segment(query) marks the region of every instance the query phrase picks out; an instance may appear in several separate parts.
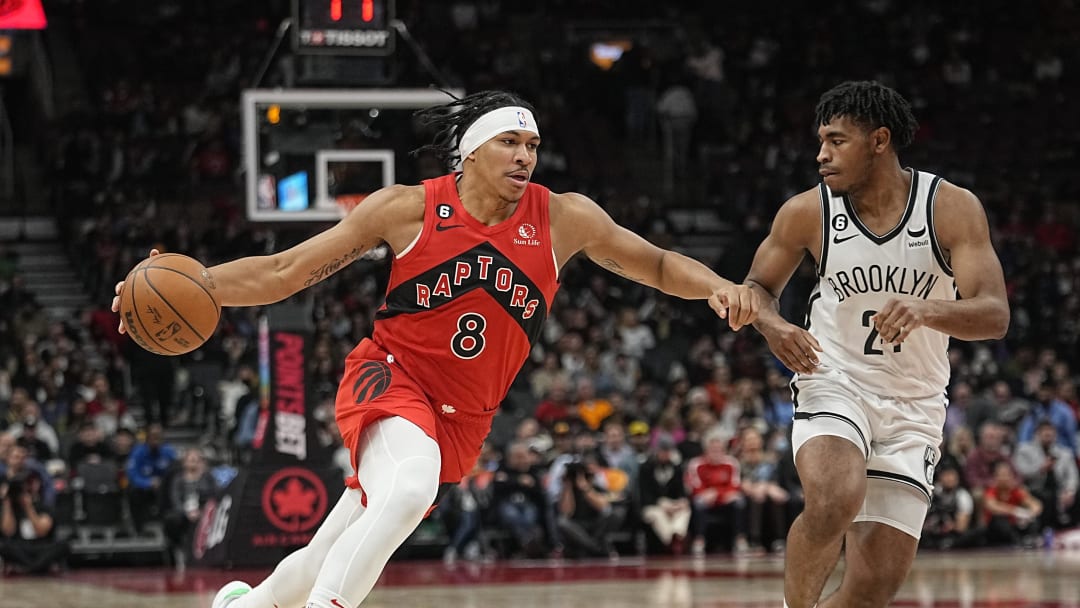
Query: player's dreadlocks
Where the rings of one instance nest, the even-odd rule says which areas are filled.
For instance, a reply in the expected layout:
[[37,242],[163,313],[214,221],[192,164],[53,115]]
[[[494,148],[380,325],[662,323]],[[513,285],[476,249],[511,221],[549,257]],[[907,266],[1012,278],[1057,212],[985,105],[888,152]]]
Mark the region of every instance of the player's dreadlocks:
[[816,120],[818,125],[823,125],[838,117],[845,116],[858,125],[870,129],[874,129],[884,126],[890,130],[894,150],[903,149],[911,143],[918,125],[907,100],[894,90],[876,81],[848,81],[836,86],[823,94],[816,107]]
[[458,142],[470,125],[487,112],[503,107],[512,106],[521,106],[536,114],[534,107],[513,92],[491,90],[478,92],[442,105],[432,107],[417,111],[415,115],[421,125],[435,131],[432,143],[418,148],[412,152],[413,156],[429,150],[451,171],[461,159],[458,150]]

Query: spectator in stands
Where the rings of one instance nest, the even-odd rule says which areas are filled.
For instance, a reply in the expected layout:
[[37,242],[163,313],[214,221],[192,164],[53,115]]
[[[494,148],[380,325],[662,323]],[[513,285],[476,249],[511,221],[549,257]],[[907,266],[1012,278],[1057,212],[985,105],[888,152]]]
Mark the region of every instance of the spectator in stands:
[[107,443],[111,456],[126,479],[126,469],[130,456],[136,445],[136,438],[134,433],[129,427],[120,427],[115,434],[107,438]]
[[1013,396],[1012,389],[1006,381],[998,380],[992,384],[988,394],[974,400],[967,413],[967,419],[968,427],[981,436],[981,427],[987,422],[1008,423],[1018,421],[1031,406],[1025,399]]
[[40,408],[36,401],[29,400],[22,406],[23,418],[8,429],[16,438],[20,438],[30,425],[34,428],[30,432],[30,437],[28,441],[35,444],[35,450],[38,449],[37,440],[43,441],[45,445],[41,447],[43,454],[32,454],[32,457],[44,463],[55,455],[59,454],[59,439],[55,430],[40,417]]
[[638,468],[651,457],[652,451],[652,438],[649,424],[642,420],[634,420],[627,425],[628,442],[631,448],[633,449]]
[[97,374],[93,380],[94,398],[87,403],[87,415],[101,431],[106,436],[112,436],[120,427],[135,428],[137,423],[131,413],[127,411],[127,406],[125,401],[114,396],[111,391],[107,377],[103,374]]
[[690,411],[687,416],[689,426],[682,440],[678,441],[677,445],[683,460],[687,462],[703,454],[706,433],[717,429],[717,419],[715,414],[709,410]]
[[620,525],[621,521],[613,505],[623,497],[609,493],[595,453],[590,452],[565,466],[558,505],[558,528],[568,554],[617,557],[617,553],[608,535]]
[[236,378],[237,396],[233,409],[235,413],[235,424],[226,423],[226,427],[231,427],[232,445],[238,451],[241,462],[250,462],[253,448],[253,443],[258,426],[259,417],[263,407],[259,397],[259,379],[253,367],[246,365],[242,365],[237,369]]
[[756,428],[750,427],[742,431],[738,447],[738,457],[740,464],[741,490],[747,500],[749,544],[751,548],[760,548],[764,540],[764,517],[767,516],[772,538],[777,542],[771,547],[776,552],[782,551],[784,543],[782,539],[786,537],[786,505],[789,499],[788,493],[778,482],[778,473],[774,455],[766,451],[763,437]]
[[579,377],[586,377],[591,381],[596,393],[607,395],[617,392],[612,375],[601,359],[601,349],[595,344],[589,344],[582,352],[583,366],[579,373]]
[[750,378],[741,378],[734,383],[734,391],[728,400],[720,419],[721,426],[729,436],[736,436],[747,425],[759,420],[763,420],[765,407],[765,401],[760,394],[758,381]]
[[595,431],[599,430],[603,422],[610,416],[615,413],[614,407],[609,400],[603,397],[597,397],[594,384],[590,377],[582,376],[577,379],[577,404],[575,408],[577,417],[581,419],[590,430]]
[[965,466],[964,479],[976,502],[981,502],[983,491],[994,481],[994,469],[998,462],[1005,462],[1011,467],[1011,462],[1004,443],[1006,435],[1006,428],[997,422],[987,421],[982,426],[979,432],[978,444],[968,457]]
[[70,441],[74,435],[78,433],[78,429],[82,426],[83,422],[91,421],[87,414],[87,401],[81,397],[76,396],[72,400],[64,419],[63,426],[66,429],[65,434],[64,441]]
[[689,461],[686,467],[685,482],[689,490],[694,511],[694,537],[691,551],[695,555],[704,555],[707,548],[707,531],[710,524],[716,522],[724,524],[734,538],[734,550],[740,554],[748,549],[745,519],[745,499],[741,491],[740,463],[728,453],[728,437],[722,429],[715,427],[704,436],[704,454]]
[[550,466],[554,459],[561,455],[573,453],[574,443],[574,436],[572,432],[570,423],[563,421],[558,421],[552,425],[551,430],[552,446],[546,453],[540,455],[540,463],[546,467]]
[[558,421],[564,421],[577,415],[576,409],[569,397],[570,382],[568,378],[560,376],[553,378],[546,394],[537,407],[534,415],[538,422],[547,428],[551,428]]
[[162,493],[165,489],[163,485],[177,457],[175,449],[164,441],[163,427],[155,422],[147,428],[145,441],[137,445],[132,451],[126,466],[127,477],[129,484],[129,499],[134,522],[140,527],[149,520],[159,516],[158,506],[161,502]]
[[[46,441],[38,436],[39,420],[35,417],[31,416],[24,419],[20,434],[17,438],[17,444],[21,446],[27,450],[27,456],[40,462],[45,463],[52,459],[54,455],[52,449]],[[41,420],[40,425],[48,424]]]
[[493,484],[493,504],[499,523],[510,532],[516,542],[519,549],[528,557],[539,557],[543,552],[544,495],[540,476],[542,472],[534,463],[528,444],[519,439],[509,444],[500,469],[495,474]]
[[1019,425],[1017,437],[1019,442],[1027,442],[1032,441],[1035,435],[1036,425],[1045,420],[1051,422],[1057,430],[1056,439],[1062,446],[1066,447],[1075,459],[1077,452],[1076,438],[1077,430],[1077,420],[1071,408],[1063,401],[1056,397],[1056,384],[1050,379],[1044,379],[1037,390],[1031,406]]
[[439,515],[446,524],[450,537],[450,541],[444,552],[443,561],[449,565],[455,563],[459,555],[470,561],[474,561],[481,557],[482,551],[478,537],[483,513],[491,506],[493,472],[485,469],[482,460],[477,462],[472,472],[449,490],[440,502]]
[[[173,423],[173,418],[176,414],[175,409],[175,363],[171,358],[156,356],[140,349],[133,349],[130,361],[132,377],[145,418],[148,423],[158,422],[165,426]],[[126,408],[120,408],[121,415],[125,412]]]
[[725,408],[728,401],[734,390],[730,365],[724,364],[717,364],[713,370],[710,379],[706,382],[705,387],[709,395],[712,408],[717,415],[721,415]]
[[674,192],[677,180],[680,184],[687,175],[690,166],[694,126],[698,117],[698,109],[692,92],[686,83],[690,78],[678,73],[671,81],[658,100],[657,109],[661,131],[664,163],[665,190],[669,193]]
[[[956,429],[946,442],[946,449],[943,450],[940,465],[950,461],[963,473],[966,469],[966,465],[968,458],[975,450],[975,444],[974,435],[970,427],[964,426]],[[961,474],[962,482],[966,483],[965,475]]]
[[70,448],[67,462],[69,472],[75,472],[83,461],[101,462],[112,458],[112,453],[101,432],[91,421],[84,421],[80,426],[77,433],[76,441]]
[[643,358],[646,352],[656,346],[656,338],[651,328],[641,323],[638,311],[634,308],[626,307],[618,313],[618,323],[616,331],[621,341],[622,354],[639,360]]
[[655,453],[642,465],[639,474],[639,493],[641,506],[642,520],[649,525],[664,547],[676,555],[682,555],[692,515],[692,510],[683,481],[684,472],[680,456],[673,440],[666,436],[661,436],[657,441]]
[[599,449],[601,458],[608,466],[620,469],[627,475],[632,484],[637,477],[639,463],[638,463],[636,451],[626,442],[626,431],[621,421],[615,416],[605,421],[603,425],[603,440]]
[[946,412],[946,420],[944,424],[944,436],[948,441],[960,428],[967,428],[968,422],[968,412],[972,403],[972,390],[970,384],[964,381],[958,381],[951,386],[948,394],[949,402]]
[[206,461],[201,451],[196,448],[189,448],[183,452],[180,469],[172,478],[168,490],[166,511],[164,515],[165,532],[170,544],[171,551],[175,565],[182,566],[185,562],[192,532],[206,502],[215,495],[216,489],[213,477],[207,470]]
[[642,379],[642,374],[640,360],[626,355],[620,352],[609,350],[602,355],[602,362],[605,370],[612,383],[612,388],[615,393],[626,396],[632,395]]
[[937,481],[934,487],[933,499],[924,524],[920,546],[942,549],[970,547],[976,544],[979,540],[976,529],[972,527],[972,519],[974,511],[974,502],[969,492],[960,485],[960,471],[953,466],[940,466],[937,471]]
[[544,356],[541,366],[532,372],[529,377],[532,394],[537,399],[542,399],[550,397],[553,388],[557,382],[561,382],[564,392],[569,386],[569,379],[565,371],[561,368],[558,355],[555,351],[547,351]]
[[1042,511],[1042,504],[1018,480],[1012,465],[1006,460],[1001,460],[994,465],[992,483],[984,490],[983,509],[986,541],[993,546],[1003,544],[1013,546],[1023,543],[1031,547],[1035,543],[1039,515]]
[[657,421],[651,432],[650,444],[654,446],[658,444],[659,440],[664,437],[670,439],[677,445],[686,439],[686,432],[683,426],[683,422],[682,417],[678,411],[669,410],[665,410],[658,416]]
[[1069,523],[1069,515],[1073,508],[1080,479],[1075,458],[1071,452],[1057,441],[1057,427],[1052,421],[1044,419],[1038,424],[1034,439],[1020,444],[1013,459],[1016,470],[1032,493],[1044,505],[1040,523],[1042,528],[1062,528]]
[[782,433],[786,434],[792,423],[794,414],[794,407],[793,396],[789,384],[790,378],[773,367],[766,372],[766,384],[768,391],[765,402],[764,419],[770,430],[776,430]]
[[785,531],[790,527],[790,523],[802,512],[805,500],[802,485],[795,464],[793,449],[790,443],[790,435],[785,435],[781,441],[783,449],[777,449],[778,454],[777,465],[777,482],[788,494],[787,512],[784,524]]
[[26,449],[17,445],[15,437],[10,432],[0,432],[0,479],[11,479],[28,476],[31,472],[43,480],[42,491],[44,501],[47,506],[52,507],[55,503],[56,496],[51,477],[48,473],[44,464],[28,456]]
[[[44,481],[40,474],[32,470],[0,480],[0,556],[5,562],[5,571],[22,571],[32,573],[42,573],[58,570],[69,551],[67,543],[55,539],[54,523],[49,507],[45,502],[42,491]],[[25,458],[25,450],[21,447],[15,447],[14,452],[22,454],[16,458]]]
[[535,418],[528,417],[522,419],[516,427],[513,439],[521,441],[531,448],[533,445],[542,446],[544,450],[551,445],[545,440],[545,436],[538,422]]

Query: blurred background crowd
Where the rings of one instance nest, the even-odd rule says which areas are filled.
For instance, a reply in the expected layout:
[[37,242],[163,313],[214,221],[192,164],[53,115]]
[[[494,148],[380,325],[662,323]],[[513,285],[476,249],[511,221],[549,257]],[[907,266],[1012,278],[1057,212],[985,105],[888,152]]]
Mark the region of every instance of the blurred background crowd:
[[[536,180],[556,190],[578,190],[598,200],[616,220],[659,244],[685,250],[729,277],[742,278],[780,203],[816,183],[813,106],[822,91],[847,78],[875,78],[894,86],[912,102],[922,128],[901,161],[972,189],[985,204],[1009,289],[1013,323],[1004,341],[954,344],[945,445],[923,543],[941,549],[998,544],[1036,546],[1077,523],[1077,382],[1080,377],[1080,183],[1075,170],[1080,48],[1067,42],[1080,25],[1076,3],[1045,0],[1022,12],[999,0],[964,5],[870,0],[849,3],[739,6],[555,1],[538,7],[479,0],[444,3],[398,2],[398,16],[435,61],[439,77],[466,90],[513,89],[535,103],[545,130]],[[0,473],[4,481],[3,556],[7,569],[46,570],[63,561],[68,547],[58,533],[76,521],[124,513],[116,544],[158,528],[160,543],[181,548],[202,503],[249,458],[257,408],[256,309],[228,309],[212,341],[192,354],[171,359],[150,355],[116,332],[118,318],[108,310],[114,284],[153,247],[189,254],[207,264],[279,250],[316,231],[251,223],[244,215],[239,98],[272,48],[276,26],[288,13],[287,2],[60,0],[47,3],[55,49],[57,110],[45,121],[24,97],[4,95],[19,142],[38,168],[39,186],[58,229],[54,249],[75,270],[86,304],[57,313],[33,287],[34,272],[16,238],[0,243]],[[503,404],[478,467],[417,534],[438,539],[447,561],[498,556],[613,556],[623,553],[779,552],[801,495],[789,444],[792,404],[788,373],[751,329],[732,334],[705,305],[669,298],[573,259],[540,340]],[[307,381],[319,400],[322,441],[340,448],[331,406],[346,354],[369,330],[387,281],[385,260],[361,260],[296,298],[315,330]],[[652,24],[607,70],[590,61],[587,41],[569,24],[611,21],[616,4],[619,18]],[[427,86],[434,78],[404,45],[394,58],[394,86]],[[781,312],[797,323],[815,272],[808,261],[785,294]],[[261,86],[290,86],[299,78],[296,63],[278,54]],[[402,183],[433,176],[439,170],[424,157],[398,173]],[[380,146],[409,150],[420,143],[412,133],[383,132]],[[715,223],[686,221],[686,209]]]

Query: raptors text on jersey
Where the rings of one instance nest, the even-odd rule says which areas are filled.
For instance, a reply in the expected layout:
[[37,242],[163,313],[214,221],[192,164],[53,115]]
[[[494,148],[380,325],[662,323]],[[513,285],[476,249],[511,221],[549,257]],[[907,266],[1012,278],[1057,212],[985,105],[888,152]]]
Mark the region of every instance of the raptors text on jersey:
[[550,193],[545,187],[530,183],[512,215],[495,226],[484,225],[471,216],[463,206],[456,191],[456,173],[425,182],[425,217],[419,237],[394,259],[384,306],[378,312],[372,339],[425,391],[432,402],[440,405],[439,415],[461,418],[492,416],[541,332],[559,283],[551,242],[548,208]]

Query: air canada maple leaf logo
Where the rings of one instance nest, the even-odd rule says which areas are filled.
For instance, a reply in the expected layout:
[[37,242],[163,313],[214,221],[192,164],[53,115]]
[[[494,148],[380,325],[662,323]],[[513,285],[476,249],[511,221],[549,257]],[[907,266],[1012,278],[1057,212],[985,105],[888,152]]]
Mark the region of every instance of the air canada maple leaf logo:
[[327,511],[328,505],[326,488],[321,479],[311,471],[300,467],[290,467],[277,472],[268,479],[262,490],[262,507],[267,520],[277,528],[285,532],[303,532],[312,528],[320,522]]

